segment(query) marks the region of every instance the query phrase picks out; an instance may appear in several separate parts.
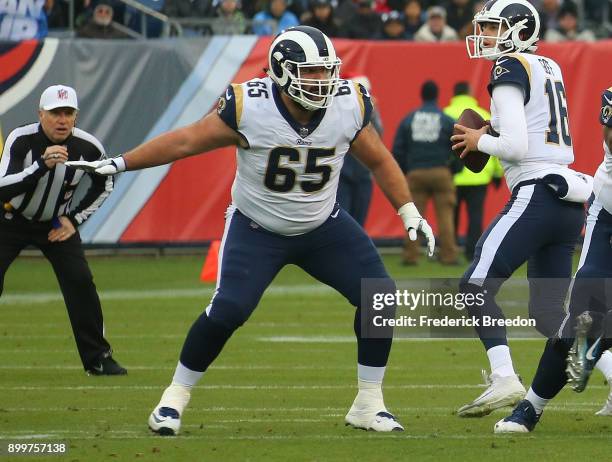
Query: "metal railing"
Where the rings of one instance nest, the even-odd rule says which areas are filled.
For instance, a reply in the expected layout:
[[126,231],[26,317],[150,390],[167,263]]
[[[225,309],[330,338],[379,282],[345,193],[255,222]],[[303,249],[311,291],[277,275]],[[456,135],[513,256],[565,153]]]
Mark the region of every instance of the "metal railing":
[[140,22],[140,36],[147,39],[147,17],[151,17],[159,20],[162,24],[162,29],[161,36],[166,37],[170,36],[173,29],[177,31],[176,35],[180,35],[178,32],[181,31],[181,26],[168,16],[150,8],[135,0],[117,0],[141,13]]
[[[222,25],[221,29],[229,24],[222,19],[215,17],[170,17],[143,4],[136,0],[116,0],[131,8],[140,14],[139,25],[139,31],[135,31],[121,22],[125,18],[114,18],[113,26],[117,29],[133,38],[147,38],[147,24],[148,18],[153,18],[162,24],[160,37],[179,36],[184,36],[186,31],[191,30],[203,35],[209,35],[217,33],[217,26]],[[75,30],[75,0],[65,0],[68,4],[68,31],[64,31],[73,35]],[[249,18],[244,18],[243,24],[245,29],[239,33],[250,33],[253,24],[253,20]],[[277,21],[269,20],[264,23],[269,25],[272,31],[276,31],[278,27]],[[219,33],[238,33],[236,32],[222,32]],[[56,31],[61,34],[61,31]]]

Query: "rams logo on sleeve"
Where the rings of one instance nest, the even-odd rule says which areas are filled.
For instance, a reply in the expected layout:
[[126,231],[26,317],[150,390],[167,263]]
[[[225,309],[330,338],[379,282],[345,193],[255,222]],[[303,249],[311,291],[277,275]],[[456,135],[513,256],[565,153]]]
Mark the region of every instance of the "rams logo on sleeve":
[[493,78],[496,80],[504,74],[508,73],[510,71],[500,65],[496,65],[493,71]]
[[217,113],[220,115],[226,107],[226,101],[224,97],[222,96],[220,96],[218,101],[217,108]]

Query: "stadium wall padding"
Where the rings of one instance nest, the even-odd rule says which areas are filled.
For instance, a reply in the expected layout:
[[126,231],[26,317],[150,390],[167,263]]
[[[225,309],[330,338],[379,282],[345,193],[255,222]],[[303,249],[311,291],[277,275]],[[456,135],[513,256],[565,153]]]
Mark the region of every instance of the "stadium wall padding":
[[[39,95],[46,86],[56,83],[74,85],[79,94],[81,110],[77,125],[94,134],[102,141],[110,155],[116,155],[164,131],[193,122],[214,108],[217,97],[230,82],[240,82],[263,74],[270,37],[242,36],[144,41],[60,40],[0,44],[0,121],[5,137],[9,130],[34,120]],[[123,174],[118,180],[116,190],[102,208],[81,230],[83,241],[98,243],[170,242],[184,243],[216,239],[222,235],[224,212],[230,200],[230,190],[235,168],[235,150],[228,148],[180,161],[171,166]],[[469,60],[463,43],[435,44],[333,40],[343,61],[342,73],[368,76],[384,123],[384,141],[389,147],[401,119],[420,104],[420,86],[427,79],[434,79],[440,87],[440,106],[447,105],[456,81],[468,80],[481,104],[487,108],[490,100],[486,90],[491,63],[484,60]],[[556,60],[563,68],[572,137],[576,156],[575,168],[592,174],[603,157],[598,112],[601,91],[612,84],[612,40],[592,43],[543,44],[538,51]],[[376,187],[365,230],[375,239],[403,236],[400,220]],[[488,223],[502,207],[509,194],[506,188],[491,189],[487,198],[485,219]],[[427,218],[436,226],[431,206]]]

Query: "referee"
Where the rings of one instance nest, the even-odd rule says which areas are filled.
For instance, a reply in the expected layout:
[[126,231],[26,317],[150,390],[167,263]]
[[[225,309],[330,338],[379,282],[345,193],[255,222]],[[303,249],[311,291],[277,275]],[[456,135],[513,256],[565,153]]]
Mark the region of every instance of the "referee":
[[[0,161],[0,202],[4,204],[0,212],[0,295],[3,289],[4,277],[9,266],[26,246],[31,245],[39,248],[52,265],[63,294],[80,357],[85,370],[91,375],[124,375],[128,372],[112,358],[110,345],[103,336],[103,315],[93,278],[84,254],[77,228],[98,209],[113,189],[113,179],[66,168],[63,164],[68,160],[98,160],[106,155],[102,145],[93,135],[74,127],[78,110],[77,95],[73,88],[62,85],[48,87],[41,95],[39,107],[39,122],[16,128],[7,136]],[[78,184],[87,175],[91,182],[82,199],[77,204],[73,203],[73,195]]]

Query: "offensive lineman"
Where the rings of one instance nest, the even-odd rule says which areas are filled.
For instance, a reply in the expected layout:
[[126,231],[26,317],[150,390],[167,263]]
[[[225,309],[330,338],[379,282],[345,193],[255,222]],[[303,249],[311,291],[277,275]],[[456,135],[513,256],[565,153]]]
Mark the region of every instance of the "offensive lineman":
[[164,134],[115,159],[72,166],[92,169],[104,175],[156,166],[224,146],[237,145],[237,169],[232,191],[232,202],[226,214],[226,224],[219,255],[220,265],[216,291],[206,310],[193,324],[186,338],[172,382],[149,417],[149,428],[163,436],[179,433],[181,418],[190,398],[191,390],[217,356],[234,331],[248,319],[268,285],[285,264],[296,264],[319,280],[341,292],[356,309],[354,326],[358,347],[358,394],[345,419],[353,427],[382,431],[402,431],[403,427],[385,407],[381,388],[392,339],[362,338],[360,315],[361,278],[390,279],[371,240],[349,215],[336,204],[335,198],[343,157],[348,149],[371,170],[377,182],[402,219],[412,240],[420,230],[426,235],[430,257],[435,245],[433,233],[414,205],[401,170],[370,124],[372,107],[368,93],[363,86],[338,79],[340,62],[329,38],[316,28],[297,26],[280,33],[270,45],[268,77],[230,85],[220,99],[217,109],[193,125]]
[[[512,414],[496,423],[494,433],[523,433],[533,431],[547,403],[559,393],[567,382],[577,391],[584,390],[594,365],[600,368],[612,386],[612,370],[609,359],[612,354],[606,350],[612,346],[612,314],[606,301],[606,286],[612,278],[612,249],[610,240],[612,233],[612,87],[603,92],[600,122],[604,127],[604,160],[596,172],[594,186],[594,199],[589,208],[583,249],[572,289],[568,314],[561,326],[558,339],[547,344],[526,399],[518,403]],[[597,415],[612,416],[612,391],[606,403]]]
[[[527,0],[489,0],[474,18],[475,34],[465,38],[470,58],[484,58],[496,61],[492,68],[488,89],[491,95],[491,126],[497,136],[487,134],[487,128],[476,130],[456,125],[463,134],[453,136],[453,149],[462,150],[462,155],[478,150],[498,157],[501,161],[512,196],[505,208],[489,226],[478,242],[474,260],[462,278],[461,287],[464,292],[486,292],[486,306],[470,312],[475,317],[489,316],[502,320],[504,316],[494,297],[503,282],[527,260],[530,289],[529,316],[536,320],[537,330],[548,338],[554,336],[564,317],[563,301],[571,276],[573,251],[584,221],[583,204],[591,195],[592,179],[568,168],[574,159],[562,73],[557,63],[549,58],[534,54],[539,33],[539,14]],[[471,403],[458,409],[458,416],[477,417],[487,415],[497,408],[515,404],[525,396],[525,390],[513,367],[505,327],[479,327],[477,331],[486,350],[491,369],[487,389]]]

